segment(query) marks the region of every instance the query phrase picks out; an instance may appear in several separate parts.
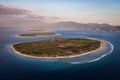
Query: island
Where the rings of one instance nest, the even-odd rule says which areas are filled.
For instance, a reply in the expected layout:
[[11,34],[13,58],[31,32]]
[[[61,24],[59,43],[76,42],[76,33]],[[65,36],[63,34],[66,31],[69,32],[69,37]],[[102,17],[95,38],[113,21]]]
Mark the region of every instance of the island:
[[102,43],[102,41],[95,40],[91,39],[82,39],[78,38],[74,39],[56,38],[52,38],[54,39],[51,39],[39,41],[28,42],[20,43],[12,45],[13,50],[17,53],[22,55],[32,57],[47,58],[59,58],[63,57],[62,58],[75,56],[80,55],[82,55],[88,53],[92,51],[94,51],[100,48]]
[[53,32],[42,32],[40,33],[32,33],[20,34],[17,36],[22,37],[40,37],[49,36],[53,36],[57,34]]
[[41,32],[48,32],[50,30],[42,29],[29,29],[31,30],[27,30],[30,31]]

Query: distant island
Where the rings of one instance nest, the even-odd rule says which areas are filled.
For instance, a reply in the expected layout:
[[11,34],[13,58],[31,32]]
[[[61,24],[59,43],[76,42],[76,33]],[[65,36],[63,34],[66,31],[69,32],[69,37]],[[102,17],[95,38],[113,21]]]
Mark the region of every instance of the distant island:
[[80,30],[90,30],[101,31],[114,32],[120,32],[120,26],[115,26],[105,23],[101,24],[95,23],[82,23],[71,21],[60,21],[62,22],[52,23],[48,23],[39,25],[37,28],[37,29],[41,28],[40,29],[44,27],[44,28],[53,29],[51,28],[56,29],[66,29],[75,30],[73,29]]
[[46,36],[52,36],[57,34],[53,32],[43,32],[41,33],[33,33],[21,34],[17,35],[20,37],[33,37]]
[[17,53],[25,56],[33,57],[48,58],[52,58],[67,57],[75,56],[84,54],[88,52],[94,51],[100,48],[102,43],[101,41],[89,39],[70,39],[58,38],[54,38],[52,39],[51,39],[39,41],[28,42],[16,44],[12,45],[13,50]]
[[27,31],[34,31],[37,32],[35,31],[40,32],[48,32],[48,30],[42,29],[30,29]]

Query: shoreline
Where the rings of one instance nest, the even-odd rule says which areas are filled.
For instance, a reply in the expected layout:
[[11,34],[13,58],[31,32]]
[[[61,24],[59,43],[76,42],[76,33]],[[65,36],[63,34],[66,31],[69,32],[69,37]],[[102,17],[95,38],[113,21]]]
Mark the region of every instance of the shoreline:
[[53,59],[66,58],[71,58],[81,56],[88,54],[91,54],[98,51],[99,49],[100,51],[103,47],[104,41],[100,41],[101,43],[100,42],[100,47],[96,49],[82,54],[76,55],[67,56],[63,56],[51,57],[42,57],[29,55],[23,54],[18,51],[15,50],[13,46],[14,45],[10,45],[10,47],[14,52],[15,53],[25,57],[33,58],[46,59]]

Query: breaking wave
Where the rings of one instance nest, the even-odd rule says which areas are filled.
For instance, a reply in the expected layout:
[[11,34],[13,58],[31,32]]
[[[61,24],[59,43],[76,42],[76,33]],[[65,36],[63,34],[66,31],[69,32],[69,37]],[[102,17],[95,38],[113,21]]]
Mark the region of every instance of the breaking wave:
[[40,60],[49,61],[54,61],[67,63],[74,64],[79,64],[88,63],[92,62],[97,61],[110,54],[111,52],[112,54],[112,52],[114,48],[114,47],[110,42],[103,40],[92,38],[88,38],[90,39],[99,40],[103,42],[103,44],[101,49],[97,50],[94,52],[89,53],[84,55],[72,57],[70,58],[62,58],[48,59],[42,59]]

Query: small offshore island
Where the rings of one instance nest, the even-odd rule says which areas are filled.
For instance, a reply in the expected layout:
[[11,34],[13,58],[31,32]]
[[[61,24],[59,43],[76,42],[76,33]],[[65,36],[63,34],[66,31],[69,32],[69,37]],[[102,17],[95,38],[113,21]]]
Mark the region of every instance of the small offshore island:
[[41,29],[29,29],[31,30],[27,30],[30,31],[41,32],[47,32],[49,30]]
[[43,32],[41,33],[33,33],[21,34],[17,35],[20,37],[40,37],[41,36],[42,37],[47,36],[51,36],[56,35],[56,33],[50,32]]
[[95,40],[89,39],[69,39],[59,38],[55,38],[53,39],[44,40],[40,41],[28,42],[16,44],[12,45],[13,50],[17,53],[22,55],[32,57],[47,58],[64,58],[71,57],[84,54],[89,52],[94,51],[100,48],[102,43],[102,41]]

